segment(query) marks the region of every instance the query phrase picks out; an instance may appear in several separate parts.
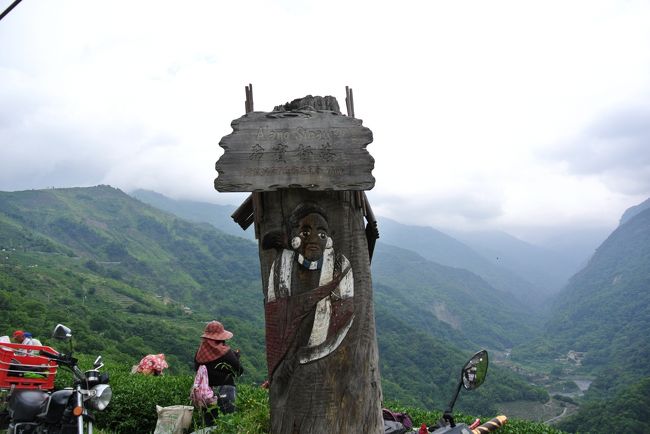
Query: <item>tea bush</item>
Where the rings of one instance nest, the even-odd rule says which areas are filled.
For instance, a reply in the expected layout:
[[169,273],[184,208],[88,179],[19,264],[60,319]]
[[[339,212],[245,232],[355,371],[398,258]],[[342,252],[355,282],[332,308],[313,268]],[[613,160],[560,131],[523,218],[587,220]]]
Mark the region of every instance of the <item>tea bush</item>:
[[113,392],[113,398],[105,411],[95,413],[98,427],[118,433],[137,432],[145,433],[154,431],[157,419],[156,406],[167,406],[180,404],[189,405],[189,394],[194,378],[190,375],[169,375],[153,376],[130,373],[131,366],[125,365],[110,365],[106,370],[110,375],[110,382]]
[[[153,376],[130,373],[132,365],[108,362],[100,371],[109,373],[113,396],[107,409],[103,412],[95,411],[96,427],[104,433],[151,433],[155,428],[157,420],[156,405],[163,407],[174,405],[190,405],[189,394],[193,381],[193,375],[169,375]],[[227,434],[260,434],[268,432],[269,421],[268,400],[268,391],[255,386],[242,384],[238,385],[237,406],[238,410],[235,414],[221,416],[213,425],[217,427],[217,432]],[[56,388],[68,387],[72,385],[72,375],[60,368],[56,380]],[[82,370],[90,369],[94,359],[81,355],[79,363]],[[197,430],[203,427],[201,414],[195,410],[192,430]]]
[[[106,434],[129,433],[151,433],[155,428],[157,419],[156,406],[191,405],[188,397],[193,381],[193,376],[189,374],[177,375],[148,376],[130,373],[131,365],[107,362],[102,371],[110,373],[110,383],[113,390],[113,397],[107,409],[102,412],[95,412],[97,430]],[[232,414],[220,416],[214,423],[215,433],[226,434],[265,434],[269,432],[270,421],[269,416],[268,391],[254,385],[239,384],[236,404],[238,411]],[[496,433],[500,434],[561,434],[562,432],[552,427],[539,423],[515,419],[509,420],[505,426]],[[404,412],[410,415],[414,423],[414,427],[418,427],[423,423],[430,425],[436,422],[441,416],[441,412],[403,406],[395,402],[388,402],[384,404],[395,411]],[[56,380],[57,387],[71,386],[70,377],[61,369]],[[204,427],[200,412],[195,411],[191,430],[195,431]],[[80,356],[80,367],[87,369],[92,366],[93,359]],[[456,413],[457,422],[472,423],[474,417]]]

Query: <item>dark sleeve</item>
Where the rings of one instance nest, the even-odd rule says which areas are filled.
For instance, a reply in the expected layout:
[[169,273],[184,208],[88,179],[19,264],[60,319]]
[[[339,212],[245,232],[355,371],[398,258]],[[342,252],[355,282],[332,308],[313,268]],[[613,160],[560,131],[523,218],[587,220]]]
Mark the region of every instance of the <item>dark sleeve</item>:
[[233,350],[229,350],[218,362],[224,362],[228,364],[232,367],[232,371],[238,376],[242,375],[244,370],[237,355]]
[[[205,364],[208,374],[209,384],[211,387],[223,385],[235,385],[234,381],[234,377],[239,376],[243,373],[243,369],[236,354],[231,350],[223,356]],[[197,370],[199,365],[195,360],[195,366]]]

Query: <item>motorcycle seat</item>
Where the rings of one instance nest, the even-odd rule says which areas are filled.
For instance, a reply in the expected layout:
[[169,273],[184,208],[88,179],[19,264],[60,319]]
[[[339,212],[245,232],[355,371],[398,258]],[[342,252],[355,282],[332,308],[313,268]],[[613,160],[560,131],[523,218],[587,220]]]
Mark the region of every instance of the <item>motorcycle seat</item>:
[[49,394],[45,392],[36,390],[16,390],[11,395],[9,399],[8,408],[12,422],[25,422],[34,421],[37,415],[42,411],[42,407],[47,401]]

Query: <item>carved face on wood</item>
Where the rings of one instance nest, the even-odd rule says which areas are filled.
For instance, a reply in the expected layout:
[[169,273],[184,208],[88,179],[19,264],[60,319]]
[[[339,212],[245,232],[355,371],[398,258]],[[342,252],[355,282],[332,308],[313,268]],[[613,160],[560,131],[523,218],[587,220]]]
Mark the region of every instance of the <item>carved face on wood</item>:
[[296,235],[300,240],[300,245],[297,250],[301,254],[309,261],[316,261],[321,258],[326,247],[329,227],[327,222],[319,213],[311,213],[299,220]]

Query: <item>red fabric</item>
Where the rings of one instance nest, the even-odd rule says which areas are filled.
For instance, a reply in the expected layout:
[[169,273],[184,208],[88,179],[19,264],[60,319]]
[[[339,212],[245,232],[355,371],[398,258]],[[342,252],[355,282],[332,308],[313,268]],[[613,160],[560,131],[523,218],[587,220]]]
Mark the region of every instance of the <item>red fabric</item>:
[[204,364],[217,359],[221,357],[227,353],[231,348],[222,341],[217,341],[210,339],[206,338],[202,338],[202,341],[196,355],[196,362],[200,364]]
[[155,355],[151,354],[144,357],[139,363],[136,369],[136,372],[147,374],[154,374],[152,373],[161,374],[164,369],[169,367],[165,359],[165,354],[159,354]]

